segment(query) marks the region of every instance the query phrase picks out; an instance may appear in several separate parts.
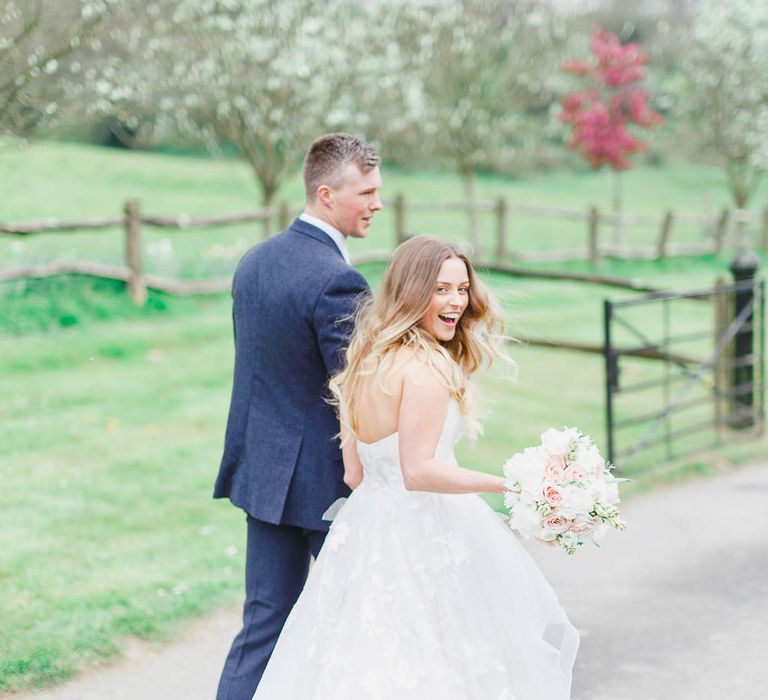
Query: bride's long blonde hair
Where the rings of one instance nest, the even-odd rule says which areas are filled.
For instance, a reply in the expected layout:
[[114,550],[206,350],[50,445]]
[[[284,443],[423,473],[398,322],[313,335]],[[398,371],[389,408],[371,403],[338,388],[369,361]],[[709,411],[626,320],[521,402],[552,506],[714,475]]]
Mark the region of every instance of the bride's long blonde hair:
[[[470,432],[476,426],[473,416],[469,378],[483,364],[490,365],[494,358],[500,356],[512,362],[504,352],[504,320],[496,299],[476,274],[470,261],[456,244],[432,237],[417,236],[398,246],[389,261],[379,293],[361,304],[356,314],[355,329],[345,355],[345,366],[330,382],[331,402],[338,409],[343,445],[358,436],[359,401],[364,380],[372,374],[383,391],[389,393],[385,386],[386,364],[382,362],[403,347],[421,356],[446,385],[458,401],[462,411],[470,420]],[[451,258],[461,259],[466,265],[469,283],[468,304],[457,325],[454,337],[448,341],[440,341],[419,325],[431,302],[439,272],[444,262]],[[439,361],[439,355],[449,362]]]

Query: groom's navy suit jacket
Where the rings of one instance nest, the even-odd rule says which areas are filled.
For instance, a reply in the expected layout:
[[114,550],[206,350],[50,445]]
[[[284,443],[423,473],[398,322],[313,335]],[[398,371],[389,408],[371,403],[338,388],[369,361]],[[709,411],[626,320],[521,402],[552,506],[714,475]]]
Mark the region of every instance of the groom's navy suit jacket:
[[213,497],[226,497],[255,518],[273,524],[288,524],[314,530],[327,530],[329,523],[321,519],[323,513],[336,499],[350,494],[343,481],[343,468],[337,434],[340,427],[333,408],[325,402],[328,377],[340,368],[353,323],[350,317],[360,299],[368,293],[368,286],[360,273],[346,263],[332,238],[312,225],[297,219],[287,230],[250,249],[240,261],[233,279],[233,318],[235,337],[235,359],[234,380],[222,461]]

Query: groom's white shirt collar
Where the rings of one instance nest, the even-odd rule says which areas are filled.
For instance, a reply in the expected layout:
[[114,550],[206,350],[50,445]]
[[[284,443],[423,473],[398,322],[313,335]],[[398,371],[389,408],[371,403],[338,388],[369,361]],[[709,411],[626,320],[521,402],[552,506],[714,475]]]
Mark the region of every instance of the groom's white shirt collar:
[[298,218],[303,221],[312,225],[324,232],[331,238],[338,248],[347,264],[351,264],[350,256],[347,249],[346,238],[340,231],[325,221],[319,218],[303,212]]

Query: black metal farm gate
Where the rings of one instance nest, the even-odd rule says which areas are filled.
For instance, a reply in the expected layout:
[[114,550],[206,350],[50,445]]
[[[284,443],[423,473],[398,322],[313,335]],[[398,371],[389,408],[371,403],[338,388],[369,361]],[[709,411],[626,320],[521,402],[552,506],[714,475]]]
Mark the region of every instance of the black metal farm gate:
[[729,284],[720,283],[710,289],[651,293],[604,303],[604,343],[608,458],[620,471],[640,458],[645,463],[670,459],[717,446],[730,439],[742,440],[751,435],[763,435],[765,422],[765,282],[748,279]]

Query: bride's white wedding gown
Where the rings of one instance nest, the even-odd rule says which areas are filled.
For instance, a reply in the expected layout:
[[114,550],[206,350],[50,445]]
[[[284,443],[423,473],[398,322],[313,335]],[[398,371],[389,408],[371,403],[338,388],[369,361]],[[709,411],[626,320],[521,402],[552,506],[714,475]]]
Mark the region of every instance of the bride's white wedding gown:
[[[371,444],[357,442],[365,477],[335,517],[326,540],[299,599],[288,618],[253,700],[569,700],[571,673],[580,639],[537,566],[497,514],[477,494],[451,495],[406,491],[399,463],[397,433]],[[436,452],[437,457],[454,464],[453,447],[463,431],[464,420],[455,401],[451,401]]]

